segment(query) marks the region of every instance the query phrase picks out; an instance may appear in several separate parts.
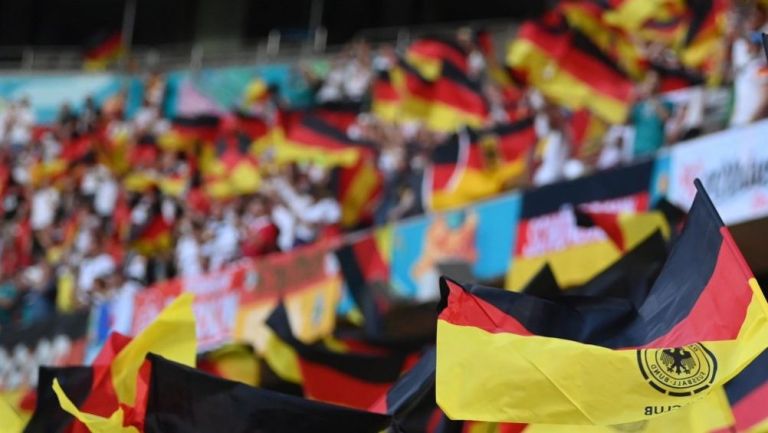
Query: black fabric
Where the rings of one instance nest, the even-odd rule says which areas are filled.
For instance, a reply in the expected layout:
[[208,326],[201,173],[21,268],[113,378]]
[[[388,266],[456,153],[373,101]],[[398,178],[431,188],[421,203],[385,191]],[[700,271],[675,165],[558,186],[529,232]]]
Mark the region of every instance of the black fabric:
[[[565,339],[617,349],[641,346],[662,337],[689,314],[712,276],[723,240],[720,230],[723,224],[707,197],[699,191],[695,199],[685,228],[644,300],[636,307],[630,299],[588,296],[563,296],[556,299],[545,299],[525,294],[473,285],[464,286],[473,295],[495,306],[518,321],[528,330],[537,335]],[[449,292],[446,282],[442,281],[440,310],[446,306]]]
[[735,377],[725,385],[725,390],[729,400],[732,405],[736,404],[744,398],[748,396],[753,392],[760,388],[768,386],[768,350],[766,350],[754,360],[743,370]]
[[574,205],[600,200],[605,200],[633,195],[647,191],[655,161],[651,160],[626,167],[608,170],[586,177],[570,181],[543,186],[526,192],[523,197],[523,202],[521,212],[521,219],[526,219],[559,211],[564,202],[564,197]]
[[252,387],[239,383],[217,378],[151,354],[148,357],[152,366],[145,424],[145,433],[313,433],[324,432],[347,433],[378,433],[390,425],[390,417],[308,400]]
[[23,433],[54,433],[65,432],[70,424],[74,420],[73,416],[67,413],[62,409],[52,388],[54,378],[58,380],[63,390],[76,406],[80,406],[90,394],[92,386],[93,376],[92,367],[64,367],[60,368],[46,367],[40,367],[38,378],[36,407]]
[[275,333],[278,337],[295,350],[300,359],[329,367],[352,378],[371,383],[392,383],[399,377],[405,363],[407,354],[403,353],[391,353],[376,355],[353,353],[341,353],[332,351],[320,343],[309,345],[298,340],[292,333],[286,309],[281,301],[265,322]]

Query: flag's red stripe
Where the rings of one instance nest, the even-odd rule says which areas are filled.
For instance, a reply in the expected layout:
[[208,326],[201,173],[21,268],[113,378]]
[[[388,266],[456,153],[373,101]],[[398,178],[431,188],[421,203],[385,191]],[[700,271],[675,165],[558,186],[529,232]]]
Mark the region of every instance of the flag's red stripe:
[[[735,340],[746,317],[747,310],[752,300],[752,293],[746,277],[750,272],[738,253],[738,249],[727,228],[723,226],[720,230],[723,239],[714,270],[707,285],[702,291],[688,316],[677,324],[665,335],[643,346],[647,348],[678,347],[701,341]],[[713,317],[729,318],[728,322],[712,321]],[[655,290],[676,290],[677,288],[654,287]]]
[[372,406],[381,396],[385,394],[392,384],[388,383],[379,383],[365,382],[342,373],[327,366],[300,359],[300,365],[305,393],[311,398],[364,410]]
[[458,326],[468,326],[478,328],[491,333],[511,333],[523,336],[533,336],[534,334],[529,331],[516,319],[502,311],[490,303],[468,293],[460,286],[450,280],[446,280],[450,292],[448,304],[439,315],[439,319]]
[[482,117],[486,116],[488,112],[485,102],[481,94],[476,91],[448,78],[441,78],[435,84],[434,100],[443,103],[459,111],[470,114]]
[[734,418],[736,422],[737,431],[746,431],[759,423],[768,419],[768,383],[766,383],[756,389],[737,403],[732,406]]
[[379,79],[374,82],[373,89],[373,100],[395,102],[399,101],[400,97],[396,89],[392,85],[390,81],[382,79]]
[[522,26],[520,38],[530,41],[554,59],[559,67],[577,79],[588,85],[595,90],[609,97],[628,102],[632,93],[632,84],[627,78],[605,66],[598,60],[574,47],[568,34],[556,34],[548,32],[536,24]]
[[453,47],[441,41],[425,39],[417,41],[410,46],[408,51],[420,57],[428,58],[441,61],[445,60],[450,62],[465,72],[467,69],[467,60],[465,54]]

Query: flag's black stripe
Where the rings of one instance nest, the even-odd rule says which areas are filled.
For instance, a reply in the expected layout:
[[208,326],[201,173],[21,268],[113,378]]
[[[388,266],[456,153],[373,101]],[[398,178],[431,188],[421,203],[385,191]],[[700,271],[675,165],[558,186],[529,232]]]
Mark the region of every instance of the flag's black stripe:
[[559,210],[566,201],[575,205],[598,200],[605,200],[627,196],[647,191],[650,184],[654,161],[651,160],[619,169],[607,170],[584,178],[548,185],[525,192],[521,212],[521,218],[526,219],[555,212]]
[[64,432],[75,418],[63,410],[52,388],[54,377],[58,380],[65,393],[76,406],[80,406],[90,394],[92,386],[93,376],[92,367],[65,367],[61,368],[41,367],[39,371],[36,408],[23,433],[57,433]]
[[[698,194],[690,213],[688,223],[642,305],[637,309],[629,299],[566,296],[555,299],[544,299],[528,295],[479,286],[467,286],[474,295],[488,302],[514,318],[533,334],[582,342],[615,349],[643,346],[665,335],[682,320],[688,316],[712,276],[723,240],[719,230],[722,226],[711,214],[702,196]],[[440,288],[444,298],[441,302],[441,309],[446,305],[447,287]]]
[[362,381],[373,383],[390,383],[396,380],[400,374],[405,361],[406,355],[401,353],[381,355],[371,355],[354,353],[340,353],[334,352],[319,344],[309,345],[300,341],[292,335],[285,306],[281,303],[275,309],[267,320],[267,324],[277,335],[281,339],[295,350],[298,356],[307,361],[326,366],[343,374]]
[[725,385],[725,390],[729,400],[733,406],[757,389],[763,386],[768,386],[768,349],[760,355],[734,378]]
[[390,417],[314,401],[248,386],[243,384],[217,378],[185,366],[168,361],[151,353],[148,358],[152,364],[150,386],[146,414],[145,433],[249,433],[253,432],[268,433],[306,433],[325,432],[348,433],[375,433],[383,430],[390,424]]

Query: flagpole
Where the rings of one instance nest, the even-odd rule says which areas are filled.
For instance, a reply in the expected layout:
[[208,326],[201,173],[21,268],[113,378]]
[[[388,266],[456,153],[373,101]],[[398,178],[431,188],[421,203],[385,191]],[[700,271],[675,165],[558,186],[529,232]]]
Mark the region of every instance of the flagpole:
[[131,50],[135,21],[135,17],[137,0],[125,0],[121,33],[121,44],[124,51],[123,55],[120,58],[120,70],[127,72]]

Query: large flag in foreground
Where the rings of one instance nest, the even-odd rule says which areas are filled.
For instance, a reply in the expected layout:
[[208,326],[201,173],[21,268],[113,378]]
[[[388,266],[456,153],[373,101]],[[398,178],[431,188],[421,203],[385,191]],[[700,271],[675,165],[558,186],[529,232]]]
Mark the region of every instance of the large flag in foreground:
[[552,424],[619,424],[646,420],[699,400],[740,372],[768,346],[768,305],[754,277],[699,182],[699,190],[689,215],[688,223],[643,304],[636,308],[629,300],[605,298],[546,299],[479,286],[464,287],[448,279],[441,282],[442,298],[438,323],[436,388],[438,404],[451,419]]
[[216,432],[239,433],[253,432],[270,433],[332,432],[341,433],[375,433],[383,430],[390,424],[389,416],[326,404],[262,389],[255,388],[239,383],[216,378],[182,365],[150,354],[148,358],[152,364],[144,432],[149,433],[201,433]]

